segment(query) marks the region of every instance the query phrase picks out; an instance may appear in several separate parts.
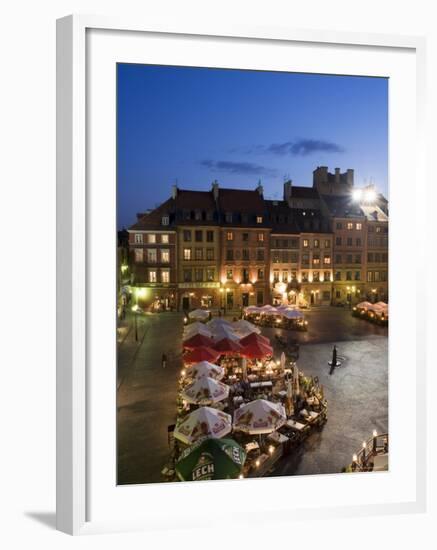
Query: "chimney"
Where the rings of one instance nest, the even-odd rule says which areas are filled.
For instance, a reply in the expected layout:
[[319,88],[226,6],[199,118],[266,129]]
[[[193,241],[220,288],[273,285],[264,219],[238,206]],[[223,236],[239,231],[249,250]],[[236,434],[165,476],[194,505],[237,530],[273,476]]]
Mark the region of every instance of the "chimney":
[[336,166],[335,171],[335,184],[339,184],[340,182],[340,168],[337,168]]
[[288,180],[284,182],[284,186],[283,199],[288,202],[291,198],[292,192],[292,180]]
[[354,185],[354,170],[352,169],[347,169],[346,175],[346,179],[347,185],[351,186],[352,188]]
[[219,196],[219,185],[217,181],[218,180],[214,180],[212,184],[212,188],[214,200],[217,201]]
[[178,191],[178,188],[176,184],[172,185],[172,198],[173,200],[176,199]]
[[257,190],[261,197],[263,197],[263,187],[261,183],[261,180],[259,180],[258,183],[256,190]]

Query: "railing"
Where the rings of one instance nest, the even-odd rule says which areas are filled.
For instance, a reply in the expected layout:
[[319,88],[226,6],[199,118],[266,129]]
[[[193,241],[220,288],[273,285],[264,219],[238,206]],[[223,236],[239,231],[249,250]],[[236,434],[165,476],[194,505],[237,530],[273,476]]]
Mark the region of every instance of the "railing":
[[389,433],[379,434],[374,433],[372,437],[363,442],[361,449],[356,453],[353,456],[351,467],[352,471],[368,471],[370,468],[371,459],[375,456],[389,452]]

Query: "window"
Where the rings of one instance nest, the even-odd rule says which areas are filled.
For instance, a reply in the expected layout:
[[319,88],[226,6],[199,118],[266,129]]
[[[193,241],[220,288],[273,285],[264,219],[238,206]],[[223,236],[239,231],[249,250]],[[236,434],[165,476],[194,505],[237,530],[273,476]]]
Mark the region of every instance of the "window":
[[342,255],[337,254],[335,257],[335,260],[337,264],[341,264],[342,262]]
[[347,271],[346,274],[346,279],[347,281],[351,281],[352,279],[352,273],[351,271]]
[[348,222],[347,224],[347,228],[348,230],[352,230],[354,225],[352,222]]
[[288,281],[288,270],[283,270],[282,273],[282,282],[287,283]]
[[191,248],[184,248],[183,251],[183,259],[188,261],[191,260]]
[[369,252],[367,257],[367,261],[370,263],[372,263],[374,260],[374,254],[370,252]]
[[331,257],[332,256],[324,254],[324,260],[323,258],[324,265],[330,265],[331,263]]
[[135,262],[138,263],[142,262],[143,260],[143,249],[137,248],[136,248],[134,253],[135,255]]
[[313,243],[314,248],[319,248],[320,244],[320,243],[319,239],[314,239],[314,245]]
[[233,270],[231,269],[227,269],[226,274],[226,279],[228,280],[232,280],[233,278]]
[[369,226],[368,228],[368,232],[371,233],[375,232],[374,231],[374,227],[373,226]]
[[308,239],[303,239],[303,247],[306,248],[309,246],[309,243]]
[[207,249],[206,250],[206,259],[209,260],[214,260],[214,249],[210,248],[209,248]]
[[259,270],[258,268],[257,276],[258,280],[264,280],[265,274],[265,273],[264,269],[260,268]]
[[192,280],[192,270],[190,269],[184,269],[183,272],[183,278],[184,282],[191,282]]
[[229,212],[225,214],[225,219],[226,223],[232,223],[233,219],[232,213],[229,213]]
[[372,271],[368,271],[367,274],[367,282],[373,282],[373,273]]
[[226,237],[227,235],[227,241],[233,241],[233,232],[227,232]]
[[303,254],[302,257],[302,265],[307,266],[309,265],[309,254]]
[[379,282],[380,280],[380,272],[378,271],[377,270],[374,274],[374,280],[375,282]]
[[307,281],[308,283],[308,272],[304,271],[302,273],[302,282],[306,283]]
[[336,229],[341,230],[342,228],[342,224],[341,222],[337,222],[336,225]]
[[342,238],[340,237],[336,237],[336,246],[341,246],[342,244]]
[[359,271],[355,271],[355,281],[360,281],[361,277],[361,272]]
[[291,279],[292,281],[296,281],[297,279],[297,272],[295,271],[291,271]]
[[203,240],[203,232],[200,230],[196,230],[195,233],[195,241],[198,242],[202,242]]
[[291,263],[298,263],[299,259],[299,254],[296,252],[292,252],[291,251],[290,258]]
[[212,231],[206,231],[206,238],[207,242],[214,242],[214,232]]
[[263,223],[263,217],[261,216],[257,216],[256,219],[256,223],[259,224]]
[[226,251],[226,260],[231,261],[233,261],[234,258],[233,249],[228,248]]
[[290,241],[290,247],[293,248],[299,248],[299,239],[295,238],[292,238]]
[[380,253],[375,253],[375,261],[376,263],[380,263],[381,259],[381,257]]
[[213,212],[211,211],[207,211],[206,214],[206,218],[208,221],[212,221],[214,216],[213,217]]
[[195,213],[195,220],[199,221],[202,220],[202,212],[200,210],[196,210]]
[[357,247],[361,247],[362,246],[362,242],[361,238],[356,238],[356,245]]
[[320,265],[320,255],[317,253],[316,255],[314,252],[313,257],[313,265]]
[[387,280],[387,273],[386,271],[382,271],[381,274],[381,281],[386,282]]
[[167,234],[162,234],[161,237],[161,243],[166,244],[170,243],[169,242],[169,235]]
[[135,234],[134,236],[134,240],[135,244],[143,244],[143,235],[141,234]]
[[341,272],[339,271],[338,270],[335,274],[335,280],[337,281],[341,281]]
[[275,270],[277,269],[273,270],[273,281],[276,282],[274,283],[279,282],[279,270]]
[[148,234],[148,243],[153,244],[157,243],[156,242],[156,235],[154,234]]
[[289,259],[288,252],[289,251],[284,250],[281,253],[281,259],[282,263],[288,263],[288,257]]
[[170,281],[170,274],[169,270],[162,270],[161,273],[161,279],[162,283],[169,283]]
[[313,282],[319,282],[320,280],[319,272],[318,271],[314,271],[313,274]]
[[195,280],[196,282],[200,282],[203,281],[203,269],[197,268],[195,269],[194,270],[194,274]]
[[155,249],[147,249],[147,262],[150,263],[156,263],[157,259],[157,250]]
[[243,242],[248,242],[249,240],[249,233],[242,233],[242,238]]
[[362,230],[362,223],[356,223],[356,230]]
[[190,220],[191,218],[191,211],[189,210],[184,210],[183,213],[183,218],[186,220]]
[[332,242],[329,240],[325,240],[324,242],[324,246],[325,248],[329,248],[331,245],[330,243]]
[[388,259],[388,253],[382,253],[382,261],[383,263],[387,263]]
[[189,230],[184,230],[183,233],[183,238],[184,242],[191,242],[191,231]]
[[264,240],[264,233],[259,233],[258,232],[257,237],[258,242],[263,242]]
[[330,275],[330,271],[324,271],[324,281],[330,281],[331,276]]
[[347,246],[352,246],[353,242],[353,239],[350,237],[348,237],[347,240]]
[[203,258],[203,249],[201,248],[195,248],[195,260],[202,260]]
[[336,291],[336,298],[340,298],[341,296],[341,291],[337,290]]
[[161,223],[164,227],[165,226],[169,225],[169,217],[170,216],[166,215],[162,217]]
[[152,283],[156,283],[157,281],[157,274],[156,270],[150,270],[149,273],[149,282]]
[[323,291],[322,297],[324,298],[321,298],[325,301],[329,301],[331,296],[329,291]]
[[249,259],[249,250],[247,249],[243,249],[242,252],[242,259],[246,261],[250,260]]
[[347,254],[346,258],[346,262],[347,264],[351,264],[352,262],[352,254]]
[[355,254],[355,263],[357,264],[361,264],[361,254],[357,254],[356,256]]
[[380,233],[381,232],[381,228],[382,227],[378,226],[376,228],[376,233]]
[[170,251],[167,249],[161,249],[161,262],[164,263],[169,263],[170,261]]
[[257,261],[264,261],[264,249],[260,248],[258,248],[257,251],[257,256],[256,254]]
[[257,291],[257,305],[262,305],[264,301],[264,296],[263,291]]
[[215,272],[214,268],[208,268],[206,271],[206,279],[209,283],[210,282],[214,281],[215,273]]
[[249,281],[249,270],[247,268],[243,268],[242,271],[242,282],[244,283],[248,283]]

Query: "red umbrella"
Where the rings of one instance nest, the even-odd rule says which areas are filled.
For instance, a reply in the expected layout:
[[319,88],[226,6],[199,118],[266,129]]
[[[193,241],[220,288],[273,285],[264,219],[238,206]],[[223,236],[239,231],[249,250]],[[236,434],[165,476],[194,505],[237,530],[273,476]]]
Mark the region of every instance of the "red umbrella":
[[183,347],[187,349],[194,349],[200,347],[213,347],[214,343],[212,339],[202,334],[198,333],[184,341]]
[[270,346],[270,340],[266,337],[262,335],[253,332],[241,339],[239,342],[241,345],[245,346],[249,344],[255,343],[259,343],[265,346],[265,345]]
[[248,358],[255,359],[260,359],[269,356],[273,355],[273,349],[269,346],[260,342],[253,342],[246,345],[240,354]]
[[186,354],[183,358],[184,362],[189,363],[197,363],[201,361],[208,361],[214,364],[218,359],[220,357],[221,353],[209,347],[199,347],[192,350]]
[[214,345],[214,349],[220,352],[221,355],[234,355],[238,354],[242,352],[243,348],[239,343],[225,337],[218,342]]

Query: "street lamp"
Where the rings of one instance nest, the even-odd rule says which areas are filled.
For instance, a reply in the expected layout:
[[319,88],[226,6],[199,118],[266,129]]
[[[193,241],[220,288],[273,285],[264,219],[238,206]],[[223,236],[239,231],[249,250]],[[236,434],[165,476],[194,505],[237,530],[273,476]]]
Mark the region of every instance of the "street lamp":
[[138,341],[138,321],[137,319],[139,308],[138,304],[134,304],[136,305],[132,306],[132,311],[134,314],[135,335],[135,341]]

